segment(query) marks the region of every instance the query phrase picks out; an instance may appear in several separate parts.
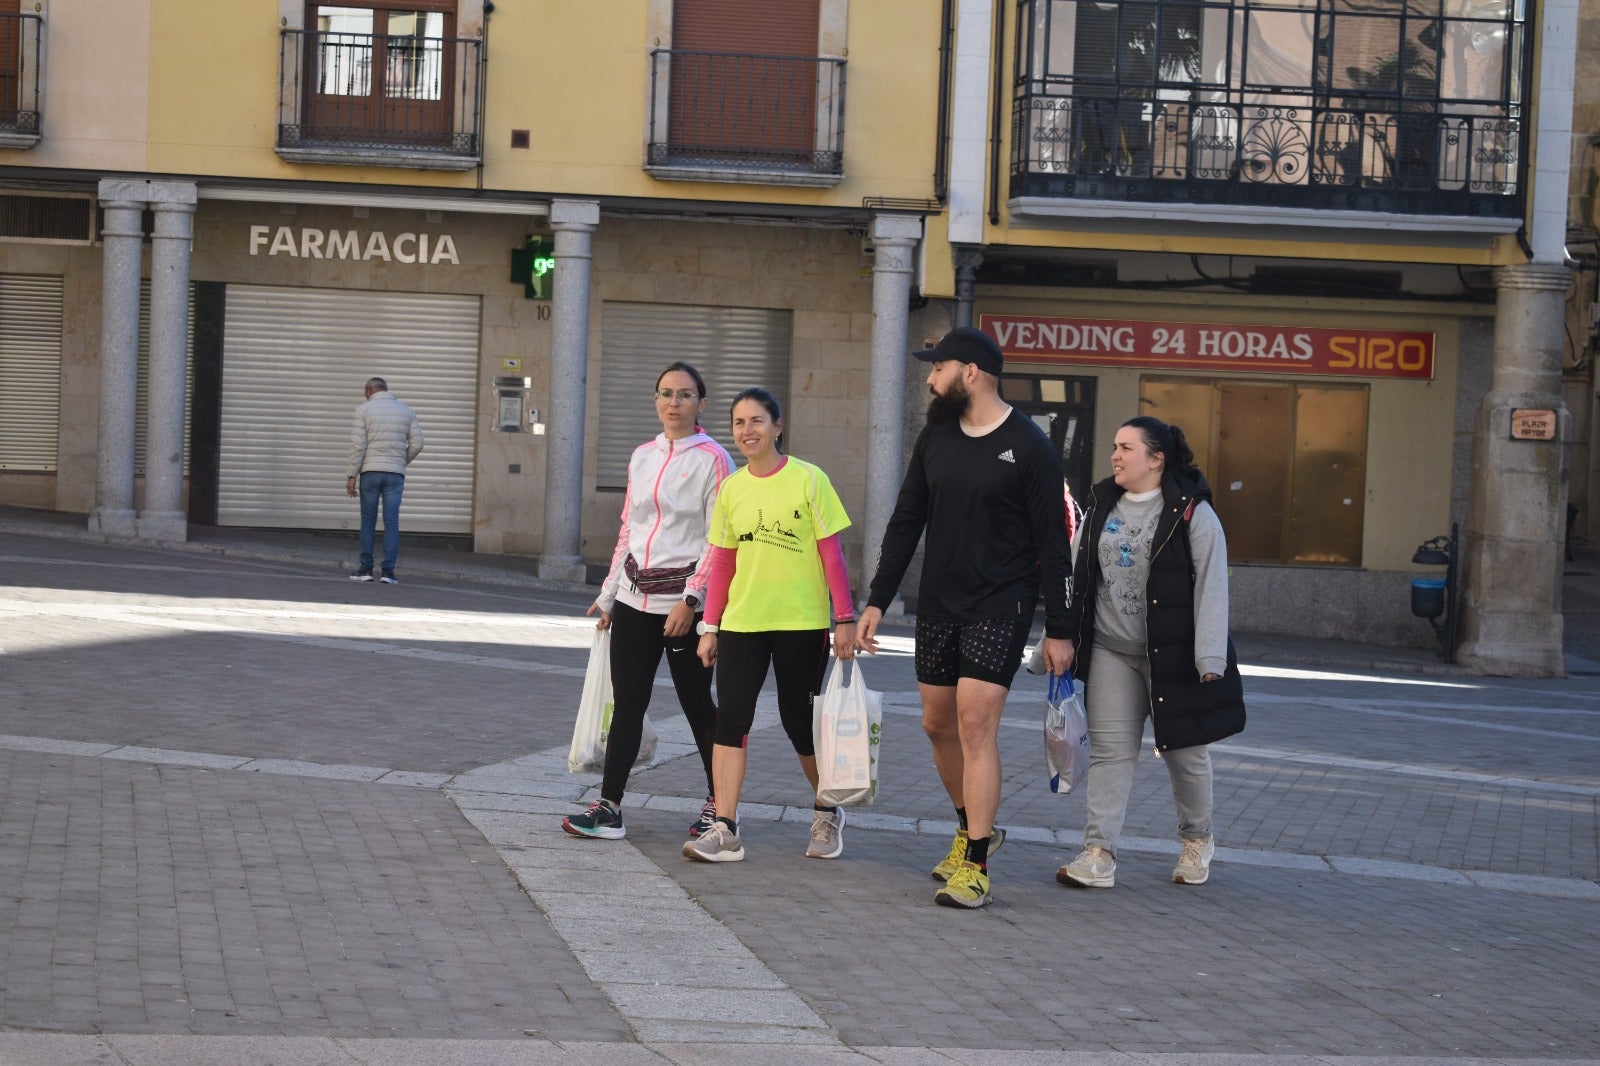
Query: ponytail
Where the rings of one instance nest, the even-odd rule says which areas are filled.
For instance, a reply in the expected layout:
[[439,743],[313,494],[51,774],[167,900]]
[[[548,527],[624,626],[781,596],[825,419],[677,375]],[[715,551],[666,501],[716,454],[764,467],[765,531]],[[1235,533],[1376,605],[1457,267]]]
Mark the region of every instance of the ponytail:
[[1181,428],[1150,416],[1141,415],[1128,420],[1122,426],[1138,429],[1149,451],[1164,456],[1166,471],[1173,473],[1191,473],[1196,470],[1193,453]]

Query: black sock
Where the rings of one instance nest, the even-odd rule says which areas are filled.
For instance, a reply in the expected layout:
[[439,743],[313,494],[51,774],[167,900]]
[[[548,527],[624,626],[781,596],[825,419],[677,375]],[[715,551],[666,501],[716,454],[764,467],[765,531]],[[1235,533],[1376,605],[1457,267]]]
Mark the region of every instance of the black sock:
[[819,802],[814,802],[814,811],[833,814],[837,814],[839,810],[839,806],[831,806],[825,805]]
[[728,818],[719,816],[716,821],[726,826],[737,835],[738,829],[737,822]]
[[986,869],[987,858],[990,840],[988,835],[981,838],[969,837],[967,847],[966,860],[975,863],[981,868]]
[[965,807],[956,807],[956,813],[960,830],[964,832],[968,829],[967,813]]

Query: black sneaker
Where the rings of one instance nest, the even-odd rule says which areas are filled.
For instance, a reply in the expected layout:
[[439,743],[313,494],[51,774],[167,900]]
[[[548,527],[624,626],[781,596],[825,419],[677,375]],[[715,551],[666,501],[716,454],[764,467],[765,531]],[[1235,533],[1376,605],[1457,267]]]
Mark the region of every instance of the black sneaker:
[[691,826],[689,830],[689,838],[697,838],[714,824],[716,820],[716,806],[714,797],[708,796],[697,819]]
[[582,814],[562,819],[562,827],[569,835],[606,839],[623,839],[626,833],[620,812],[602,800],[597,800]]
[[392,571],[383,573],[379,580],[382,583],[390,585],[397,585],[399,582]]
[[349,575],[349,580],[360,582],[370,582],[374,581],[374,576],[370,570],[361,570]]

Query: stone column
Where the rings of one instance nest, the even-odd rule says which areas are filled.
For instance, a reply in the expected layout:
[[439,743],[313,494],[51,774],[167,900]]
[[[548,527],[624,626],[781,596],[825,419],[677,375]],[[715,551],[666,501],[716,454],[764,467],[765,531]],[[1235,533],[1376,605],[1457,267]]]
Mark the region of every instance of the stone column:
[[137,394],[137,361],[142,242],[143,181],[104,180],[99,184],[99,200],[105,216],[102,234],[102,261],[103,265],[96,495],[87,526],[91,531],[107,537],[135,537],[137,530],[133,504]]
[[[1561,395],[1561,366],[1564,347],[1565,297],[1572,275],[1563,265],[1533,264],[1498,269],[1492,385],[1480,404],[1476,424],[1463,557],[1462,637],[1457,660],[1475,673],[1502,676],[1563,677],[1562,553],[1567,492],[1566,456],[1572,421]],[[1557,417],[1557,438],[1551,441],[1511,440],[1511,411],[1521,408],[1554,410]]]
[[194,183],[164,182],[150,185],[150,199],[155,215],[151,273],[151,302],[144,505],[137,521],[139,538],[163,541],[186,541],[187,519],[183,499],[184,416],[187,375],[191,235],[198,194]]
[[866,457],[866,502],[863,532],[862,588],[875,572],[883,536],[894,507],[903,473],[904,390],[909,356],[908,341],[909,298],[915,246],[922,234],[922,220],[916,216],[875,215],[870,230],[874,248],[872,348],[869,393],[869,426]]
[[980,249],[969,247],[962,247],[955,251],[955,295],[956,299],[955,322],[956,327],[973,325],[973,308],[976,273],[983,260],[983,255]]
[[551,203],[549,218],[554,235],[554,285],[552,297],[552,340],[549,391],[546,479],[542,552],[537,569],[539,578],[583,582],[586,572],[581,552],[581,522],[589,309],[591,280],[592,236],[600,218],[597,201],[556,200]]

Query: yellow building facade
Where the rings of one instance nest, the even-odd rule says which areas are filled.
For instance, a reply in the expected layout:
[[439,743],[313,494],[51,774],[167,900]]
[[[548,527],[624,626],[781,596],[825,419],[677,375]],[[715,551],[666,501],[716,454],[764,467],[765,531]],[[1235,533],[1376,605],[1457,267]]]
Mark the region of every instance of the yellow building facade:
[[[1006,395],[1054,435],[1076,492],[1105,475],[1110,438],[1125,418],[1151,411],[1186,426],[1216,489],[1234,560],[1235,627],[1426,645],[1435,635],[1409,608],[1416,546],[1461,524],[1451,624],[1475,669],[1550,673],[1560,616],[1533,599],[1504,611],[1499,588],[1549,544],[1544,504],[1511,521],[1491,514],[1492,484],[1529,499],[1566,468],[1549,456],[1573,435],[1565,405],[1532,386],[1545,340],[1514,357],[1510,339],[1568,279],[1545,188],[1569,183],[1557,101],[1570,100],[1572,51],[1507,4],[1373,4],[1338,27],[1307,5],[1132,5],[1044,0],[620,0],[607,4],[254,0],[39,0],[0,15],[18,59],[0,108],[0,503],[78,512],[107,537],[182,540],[188,524],[354,530],[358,516],[342,491],[345,429],[365,378],[378,374],[422,416],[430,446],[408,479],[405,530],[468,539],[476,551],[535,557],[540,575],[573,580],[610,558],[628,451],[656,430],[648,396],[656,371],[676,357],[699,365],[712,387],[707,429],[726,437],[726,399],[756,383],[785,402],[789,449],[828,470],[856,524],[844,536],[860,582],[886,522],[926,392],[906,352],[970,320],[1007,348]],[[1510,440],[1510,407],[1551,412],[1555,449]]]

